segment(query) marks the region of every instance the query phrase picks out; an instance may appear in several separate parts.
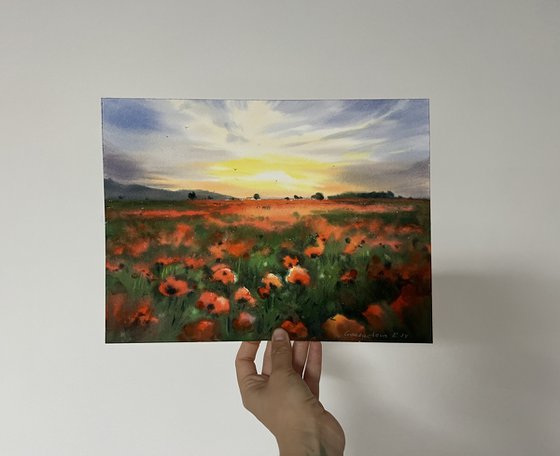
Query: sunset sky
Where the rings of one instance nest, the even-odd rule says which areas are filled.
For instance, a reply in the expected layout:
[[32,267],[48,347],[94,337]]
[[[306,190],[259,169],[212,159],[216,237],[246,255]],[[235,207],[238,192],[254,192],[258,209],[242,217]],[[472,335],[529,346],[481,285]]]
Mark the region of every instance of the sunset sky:
[[124,184],[131,183],[166,189],[201,189],[238,197],[246,197],[258,192],[262,197],[309,196],[317,192],[331,195],[347,191],[379,191],[390,190],[402,196],[429,197],[429,125],[428,100],[330,100],[308,101],[180,100],[129,99],[102,99],[104,168],[106,177]]

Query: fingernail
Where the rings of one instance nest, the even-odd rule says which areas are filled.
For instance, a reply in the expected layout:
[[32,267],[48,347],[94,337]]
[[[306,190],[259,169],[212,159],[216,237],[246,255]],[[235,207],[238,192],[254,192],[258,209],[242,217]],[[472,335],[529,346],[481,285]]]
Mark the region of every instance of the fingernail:
[[273,332],[273,336],[272,339],[277,341],[286,340],[288,339],[288,335],[286,331],[280,328],[278,328]]

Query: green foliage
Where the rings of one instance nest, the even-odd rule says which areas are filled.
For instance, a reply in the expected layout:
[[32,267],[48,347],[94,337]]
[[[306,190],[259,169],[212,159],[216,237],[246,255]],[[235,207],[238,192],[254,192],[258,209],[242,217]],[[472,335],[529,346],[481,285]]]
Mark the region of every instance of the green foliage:
[[[375,211],[376,201],[356,202],[357,207],[372,205],[372,211],[351,210],[347,207],[323,206],[309,214],[299,201],[290,202],[293,223],[276,223],[273,229],[263,229],[248,220],[242,212],[220,214],[211,218],[198,214],[197,201],[173,202],[149,202],[111,201],[107,207],[106,236],[109,262],[115,266],[107,271],[107,297],[124,294],[131,306],[143,299],[149,299],[155,323],[139,324],[124,323],[114,330],[108,323],[107,341],[115,342],[175,341],[184,326],[205,319],[214,320],[221,340],[260,340],[269,338],[273,330],[286,320],[304,323],[310,338],[325,339],[323,324],[338,313],[358,323],[371,333],[374,329],[364,314],[370,304],[379,305],[384,314],[384,330],[387,334],[399,331],[406,333],[409,341],[427,341],[431,339],[431,307],[429,276],[413,275],[419,265],[429,267],[429,201],[417,200],[400,202],[412,210],[397,210]],[[222,283],[212,279],[213,267],[218,261],[208,253],[220,243],[248,243],[249,253],[238,255],[225,251],[219,261],[229,266],[236,277],[236,283]],[[391,306],[399,297],[404,287],[412,284],[427,297],[403,317]],[[209,291],[229,299],[230,313],[219,315],[210,314],[196,305],[203,291]],[[318,222],[342,229],[344,235],[331,235],[326,239],[322,253],[313,259],[303,253],[308,246],[318,246],[318,238],[312,227]],[[310,284],[288,283],[284,256],[297,257],[300,266],[309,274]],[[189,284],[190,292],[180,296],[165,296],[159,289],[160,284],[169,276]],[[260,297],[257,290],[264,285],[262,279],[268,272],[280,276],[282,286],[270,289],[270,297]],[[146,210],[192,211],[191,215],[168,217],[143,217],[141,212],[136,215],[126,215],[131,211]],[[172,238],[179,224],[189,225],[188,242],[162,244],[162,239]],[[241,312],[248,312],[256,318],[251,329],[236,328],[235,321]],[[234,299],[239,287],[246,287],[255,299],[255,305]],[[149,242],[147,250],[137,254],[128,247],[140,239]],[[204,266],[191,268],[183,261],[187,257],[204,258]],[[365,240],[347,253],[353,235]],[[345,282],[342,278],[345,272],[356,270],[356,279]],[[254,220],[265,223],[270,217],[264,212]],[[170,264],[157,263],[157,258],[171,257]],[[138,273],[138,264],[147,264],[147,273]],[[373,222],[380,228],[374,232],[364,227]],[[379,271],[371,272],[376,258],[380,259]],[[125,246],[121,254],[112,253],[114,246]],[[400,247],[385,244],[388,239]]]

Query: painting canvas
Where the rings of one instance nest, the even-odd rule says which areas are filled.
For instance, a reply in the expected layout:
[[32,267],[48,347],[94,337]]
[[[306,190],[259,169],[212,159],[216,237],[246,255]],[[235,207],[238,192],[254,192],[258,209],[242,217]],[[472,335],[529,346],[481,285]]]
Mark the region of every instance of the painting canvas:
[[429,192],[429,101],[424,99],[296,100],[139,99],[106,98],[101,100],[106,230],[106,339],[108,343],[267,340],[275,328],[282,327],[296,340],[426,343],[432,341],[430,205]]

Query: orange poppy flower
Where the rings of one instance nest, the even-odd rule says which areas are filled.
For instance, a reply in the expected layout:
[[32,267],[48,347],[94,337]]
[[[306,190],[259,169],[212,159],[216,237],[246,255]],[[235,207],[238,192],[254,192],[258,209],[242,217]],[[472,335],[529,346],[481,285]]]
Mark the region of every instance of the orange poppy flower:
[[325,244],[320,238],[317,242],[318,245],[314,246],[310,246],[308,247],[304,250],[304,254],[309,257],[314,258],[319,256],[323,254],[325,248]]
[[374,330],[378,331],[382,331],[385,327],[384,320],[385,312],[383,308],[378,304],[370,304],[366,310],[362,313],[368,321],[370,325]]
[[185,295],[188,293],[192,292],[187,282],[182,280],[178,280],[172,276],[168,276],[159,286],[159,290],[163,295],[172,297]]
[[353,320],[347,318],[343,315],[337,314],[326,321],[322,326],[324,332],[327,338],[337,340],[362,340],[365,335],[366,335],[364,326]]
[[189,225],[182,223],[178,223],[174,232],[164,232],[159,234],[159,245],[172,245],[176,247],[180,245],[187,246],[191,244],[192,239],[193,229]]
[[287,331],[292,339],[305,339],[308,335],[308,331],[304,324],[301,322],[294,323],[294,322],[287,320],[281,324],[281,328]]
[[288,269],[289,269],[299,264],[299,261],[297,257],[292,257],[288,255],[286,255],[283,259],[283,265]]
[[218,260],[221,260],[224,256],[225,251],[222,244],[215,244],[208,247],[208,249],[209,253],[213,256],[212,257]]
[[212,276],[212,280],[221,282],[222,284],[234,283],[237,281],[237,277],[235,273],[229,268],[224,267],[215,271]]
[[213,292],[205,291],[200,296],[196,304],[199,309],[203,309],[207,311],[212,314],[219,314],[228,313],[230,309],[230,304],[228,299]]
[[363,237],[357,236],[353,236],[351,237],[346,237],[345,240],[346,244],[344,249],[344,253],[349,254],[350,254],[354,253],[357,249],[361,247],[365,244],[365,240]]
[[256,319],[255,316],[247,312],[240,312],[239,316],[233,320],[233,325],[234,329],[239,330],[251,330]]
[[111,272],[116,272],[124,268],[124,264],[122,263],[111,263],[111,262],[107,260],[106,263],[106,269]]
[[315,232],[318,233],[318,237],[326,241],[332,238],[332,239],[337,240],[341,239],[345,231],[345,227],[335,226],[337,225],[331,225],[325,218],[320,217],[311,219],[309,224],[309,228]]
[[268,273],[262,280],[262,282],[265,286],[266,287],[270,289],[275,288],[281,288],[282,286],[282,282],[280,278],[276,275],[272,273]]
[[243,257],[248,256],[251,249],[256,242],[252,240],[245,240],[247,241],[236,242],[238,243],[228,242],[224,243],[224,250],[228,252],[231,255],[235,257]]
[[203,319],[193,323],[187,324],[182,328],[181,332],[178,336],[178,340],[186,342],[189,341],[209,341],[217,339],[217,329],[215,321],[207,319]]
[[149,249],[150,245],[150,241],[145,239],[141,239],[137,241],[128,245],[127,244],[127,249],[130,255],[134,257],[138,257],[144,253]]
[[112,252],[113,254],[119,256],[117,255],[122,255],[124,252],[124,246],[120,245],[114,247]]
[[213,265],[212,264],[211,270],[214,271],[214,272],[224,268],[230,268],[229,265],[228,265],[224,263],[217,263]]
[[299,266],[295,266],[289,270],[290,271],[286,277],[286,281],[290,283],[295,284],[307,286],[310,284],[311,280],[310,276],[306,269]]
[[235,292],[234,297],[234,299],[239,302],[245,302],[251,306],[255,306],[256,302],[255,298],[253,298],[249,290],[245,287],[241,287]]
[[184,259],[184,263],[187,268],[195,269],[199,269],[205,265],[205,260],[202,258],[192,257],[188,257]]
[[354,283],[357,277],[358,273],[356,269],[351,269],[343,274],[340,279],[341,282],[346,283]]

